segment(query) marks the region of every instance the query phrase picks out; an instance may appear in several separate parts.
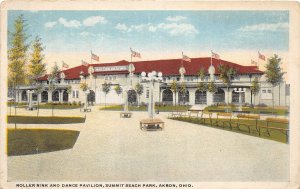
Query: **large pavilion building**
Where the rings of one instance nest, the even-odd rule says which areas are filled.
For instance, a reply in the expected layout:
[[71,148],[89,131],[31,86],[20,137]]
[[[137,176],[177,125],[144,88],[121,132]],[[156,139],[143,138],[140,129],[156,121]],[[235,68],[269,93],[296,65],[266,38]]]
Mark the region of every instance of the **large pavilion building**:
[[[289,85],[284,82],[274,88],[267,83],[263,72],[256,66],[245,66],[223,60],[206,57],[202,58],[191,58],[191,62],[184,61],[180,59],[157,60],[130,62],[124,60],[113,63],[89,64],[88,66],[82,65],[61,71],[54,90],[49,90],[49,74],[39,78],[38,82],[43,84],[45,90],[40,94],[32,93],[32,101],[49,102],[85,102],[87,97],[90,104],[123,104],[125,101],[124,96],[127,96],[129,103],[135,104],[138,103],[148,103],[149,97],[149,88],[148,83],[142,82],[141,72],[162,72],[162,76],[163,80],[154,84],[154,102],[164,104],[186,104],[190,105],[201,104],[210,105],[220,103],[227,103],[228,99],[230,103],[239,103],[239,95],[236,90],[242,89],[241,97],[243,103],[272,105],[273,98],[276,106],[289,106]],[[237,76],[234,77],[228,91],[226,86],[219,77],[218,66],[222,64],[237,69]],[[214,81],[217,87],[216,93],[211,93],[207,91],[202,92],[196,89],[200,82],[209,82]],[[36,89],[34,86],[24,86],[19,88],[17,102],[28,102],[28,91]],[[186,87],[186,92],[175,92],[171,89],[171,85],[175,80],[178,84],[184,83]],[[251,83],[257,77],[259,80],[260,90],[255,96],[250,91]],[[143,92],[140,96],[136,93],[135,88],[137,82],[143,85]],[[202,67],[206,73],[206,78],[202,81],[197,74]],[[87,83],[89,92],[88,96],[80,87],[80,83]],[[110,91],[106,94],[102,91],[104,83],[110,83]],[[114,90],[118,84],[123,89],[123,93],[119,94]],[[123,95],[126,90],[128,95]],[[184,71],[180,73],[182,66]],[[271,94],[274,89],[274,95]]]

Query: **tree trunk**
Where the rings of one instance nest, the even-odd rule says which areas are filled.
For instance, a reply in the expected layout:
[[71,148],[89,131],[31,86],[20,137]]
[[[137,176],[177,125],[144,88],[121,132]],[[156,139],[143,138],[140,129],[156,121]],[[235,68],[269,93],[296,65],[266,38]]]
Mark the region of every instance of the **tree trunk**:
[[52,105],[52,118],[54,115],[54,103],[52,102],[51,101]]
[[15,129],[17,129],[16,119],[17,113],[17,106],[16,108],[17,104],[16,100],[17,98],[17,89],[16,91],[17,83],[17,77],[15,80],[15,87],[14,85],[15,91],[15,101],[14,99],[15,103],[15,117],[14,115],[15,119],[14,120],[15,124],[14,122],[15,126]]
[[274,85],[272,88],[272,114],[274,114]]
[[229,86],[227,86],[227,112],[229,112]]
[[39,95],[38,93],[38,97],[37,108],[37,118],[39,115]]

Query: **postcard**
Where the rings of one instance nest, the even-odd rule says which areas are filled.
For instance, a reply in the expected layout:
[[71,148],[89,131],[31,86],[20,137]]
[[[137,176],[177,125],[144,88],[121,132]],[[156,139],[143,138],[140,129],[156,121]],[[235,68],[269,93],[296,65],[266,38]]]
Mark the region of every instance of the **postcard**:
[[207,188],[299,188],[299,90],[299,19],[300,11],[298,2],[264,2],[140,1],[4,1],[1,5],[1,180],[1,188]]

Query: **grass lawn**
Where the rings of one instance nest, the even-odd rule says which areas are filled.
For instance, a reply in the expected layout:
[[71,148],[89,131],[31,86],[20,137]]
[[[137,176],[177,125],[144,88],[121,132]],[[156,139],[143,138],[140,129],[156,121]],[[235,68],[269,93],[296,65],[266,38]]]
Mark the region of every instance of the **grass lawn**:
[[86,118],[85,117],[73,116],[75,117],[59,116],[38,116],[40,117],[34,116],[7,116],[7,122],[10,123],[15,123],[15,121],[19,124],[61,124],[80,123],[84,123]]
[[[274,130],[269,129],[270,133],[270,136],[267,135],[267,131],[265,128],[261,128],[261,137],[255,129],[255,120],[243,119],[239,119],[239,121],[236,119],[232,119],[231,123],[233,128],[234,129],[230,130],[229,125],[229,119],[217,119],[219,120],[218,125],[213,123],[217,122],[215,118],[212,118],[213,125],[212,127],[216,128],[223,129],[221,126],[224,121],[227,122],[226,125],[225,130],[249,135],[259,137],[276,141],[286,143],[286,135],[277,130],[272,129]],[[203,125],[209,126],[211,127],[209,118],[205,118],[205,119],[204,123],[199,120],[200,119],[192,118],[179,117],[175,117],[173,118],[169,118],[171,119],[181,121]],[[288,129],[288,124],[280,123],[275,123],[271,122],[273,123],[269,123],[269,127],[273,127],[282,128]],[[240,129],[236,128],[237,122],[241,123],[239,124],[243,124],[254,125],[250,127],[251,131],[250,135],[248,132],[248,128],[245,126],[240,126]],[[267,124],[268,123],[264,120],[258,120],[258,126],[266,126]]]
[[[58,109],[72,109],[81,108],[82,106],[83,105],[75,104],[68,104],[64,103],[58,104],[60,103],[55,103],[53,106],[49,103],[40,103],[39,105],[39,109],[53,109],[51,108]],[[28,103],[17,103],[17,108],[24,108],[28,107]],[[14,106],[14,103],[8,103],[8,108],[12,108],[13,110]],[[37,104],[32,105],[35,107],[37,107]]]
[[[252,108],[248,107],[242,107],[242,110],[245,111],[250,111],[250,113],[255,114],[257,114],[261,112],[264,114],[272,114],[273,110],[275,115],[287,115],[289,113],[288,110],[289,109],[281,108],[274,108],[274,111],[272,107],[256,107]],[[225,106],[209,106],[205,108],[206,111],[211,110],[224,110],[224,111],[228,108]],[[238,110],[238,106],[229,106],[229,111],[234,111]]]
[[[192,106],[155,106],[155,110],[158,110],[162,112],[167,112],[179,110],[183,110],[187,111]],[[121,111],[123,110],[123,106],[121,105],[116,105],[114,106],[107,106],[106,108],[102,107],[101,106],[100,110],[106,110]],[[129,106],[129,111],[147,111],[147,106],[139,106],[141,107],[133,106]]]
[[25,155],[41,153],[56,151],[68,149],[73,148],[74,145],[79,135],[79,131],[65,130],[61,130],[39,129],[7,129],[7,152],[8,156],[12,156]]

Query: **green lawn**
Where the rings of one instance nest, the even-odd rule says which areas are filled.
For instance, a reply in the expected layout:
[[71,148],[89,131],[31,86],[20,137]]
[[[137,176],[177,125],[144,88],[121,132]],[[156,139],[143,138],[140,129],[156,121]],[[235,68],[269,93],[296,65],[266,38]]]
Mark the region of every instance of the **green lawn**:
[[63,124],[80,123],[84,123],[86,118],[85,117],[73,116],[75,117],[57,116],[38,116],[40,117],[34,116],[7,116],[7,122],[10,123],[15,123],[15,121],[19,124]]
[[8,156],[12,156],[25,155],[41,153],[56,151],[68,149],[73,148],[74,144],[75,144],[80,132],[79,131],[65,130],[61,130],[39,129],[7,129],[7,152]]
[[[274,108],[274,111],[272,107],[257,107],[253,108],[247,107],[242,107],[242,110],[245,111],[250,111],[250,113],[255,114],[261,113],[266,114],[272,114],[273,111],[274,115],[287,115],[289,113],[288,110],[289,109],[279,108]],[[209,106],[205,108],[206,111],[211,110],[227,110],[227,107],[225,106]],[[229,112],[233,111],[237,111],[238,110],[238,106],[229,106]]]
[[[255,129],[255,120],[243,119],[233,119],[231,122],[232,126],[232,130],[230,130],[229,123],[229,119],[218,119],[219,121],[217,125],[216,123],[216,119],[212,117],[212,120],[213,126],[211,126],[209,118],[205,118],[205,121],[200,122],[200,120],[195,118],[175,117],[173,118],[169,118],[171,119],[185,122],[194,123],[196,124],[208,126],[220,129],[223,129],[222,124],[225,120],[225,130],[249,135],[263,138],[272,140],[280,142],[286,143],[286,135],[277,130],[269,130],[270,132],[270,136],[267,135],[267,131],[265,128],[261,128],[261,135],[260,137],[258,133]],[[269,123],[269,127],[283,128],[288,129],[288,124],[279,123],[275,123],[271,122],[273,123]],[[251,129],[251,133],[249,134],[248,131],[248,127],[244,126],[240,126],[240,130],[236,127],[238,122],[242,125],[243,124],[253,125],[249,128]],[[267,122],[264,120],[258,120],[258,126],[266,126]]]
[[[187,111],[192,106],[155,106],[155,110],[158,110],[162,112],[169,112],[179,110],[183,110]],[[106,108],[102,107],[101,106],[100,110],[108,110],[117,111],[121,111],[123,110],[123,106],[121,105],[117,105],[113,106],[107,106]],[[147,106],[139,106],[141,107],[133,106],[129,106],[129,111],[147,111]]]

